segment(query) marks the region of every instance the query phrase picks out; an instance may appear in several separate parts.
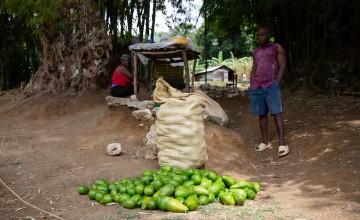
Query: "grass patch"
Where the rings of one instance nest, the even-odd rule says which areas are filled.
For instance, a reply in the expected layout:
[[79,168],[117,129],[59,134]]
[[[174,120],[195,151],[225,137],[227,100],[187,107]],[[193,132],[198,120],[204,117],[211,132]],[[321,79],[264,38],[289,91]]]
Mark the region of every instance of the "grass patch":
[[[226,82],[220,81],[216,81],[208,80],[207,83],[211,85],[222,87],[225,87],[226,86]],[[201,84],[205,84],[205,82],[203,81],[199,82],[195,82],[195,86],[200,86]]]
[[247,219],[262,220],[271,218],[272,219],[279,219],[277,220],[285,219],[281,216],[278,216],[279,211],[279,207],[275,206],[266,207],[262,208],[249,207],[235,206],[230,206],[224,205],[220,203],[213,203],[205,206],[201,206],[197,209],[200,211],[201,215],[205,216],[205,219],[207,218],[206,216],[211,216],[217,219]]
[[133,219],[140,218],[140,214],[137,212],[133,212],[125,214],[124,214],[122,210],[119,210],[115,213],[119,216],[118,217],[114,217],[108,216],[101,218],[101,220],[118,220],[119,218],[122,219]]
[[222,214],[225,211],[230,211],[231,213],[233,207],[231,206],[222,205],[221,203],[214,203],[204,206],[199,206],[200,213],[203,215],[210,216],[214,215],[221,212]]
[[226,86],[226,82],[220,81],[209,81],[208,83],[211,85],[213,85],[221,87],[225,87]]
[[127,219],[135,219],[140,218],[140,214],[137,212],[133,212],[125,214],[120,210],[119,210],[115,213],[119,216],[118,217],[114,217],[108,216],[101,218],[101,220],[110,220]]
[[124,218],[129,219],[133,219],[140,218],[140,214],[137,212],[131,212],[133,213],[129,213],[122,216]]
[[261,220],[265,219],[265,218],[262,211],[257,208],[248,208],[240,207],[238,211],[238,215],[240,218],[251,217],[252,217],[257,220]]
[[106,217],[101,218],[101,220],[117,220],[117,218],[113,217],[106,216]]
[[252,219],[261,220],[266,219],[266,215],[267,217],[269,214],[273,217],[277,219],[283,219],[282,217],[276,216],[277,212],[279,211],[279,207],[275,206],[271,206],[273,207],[257,208],[251,208],[239,207],[237,215],[241,218],[250,217],[252,217]]
[[269,212],[273,214],[275,214],[279,209],[280,208],[276,206],[274,207],[267,207],[263,209],[265,212]]
[[164,220],[185,220],[190,219],[184,216],[174,216],[172,217],[168,217],[161,219]]

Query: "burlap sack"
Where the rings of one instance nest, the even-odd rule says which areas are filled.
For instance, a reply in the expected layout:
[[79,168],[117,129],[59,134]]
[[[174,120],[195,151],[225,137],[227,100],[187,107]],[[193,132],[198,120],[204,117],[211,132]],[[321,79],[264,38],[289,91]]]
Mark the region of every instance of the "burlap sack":
[[220,105],[203,92],[202,91],[197,89],[194,93],[202,97],[205,102],[205,112],[209,114],[210,116],[214,116],[219,118],[221,119],[221,123],[218,123],[222,126],[226,126],[227,125],[229,121],[228,117]]
[[167,102],[169,98],[182,99],[187,99],[185,98],[192,94],[190,93],[184,93],[170,86],[163,78],[159,78],[156,82],[156,87],[153,94],[153,98],[155,102],[161,104]]
[[180,169],[197,168],[203,166],[208,160],[206,149],[203,115],[205,109],[204,100],[199,96],[189,93],[183,93],[173,88],[161,78],[157,80],[155,92],[154,93],[154,101],[158,103],[162,103],[157,113],[156,129],[159,165],[169,164]]

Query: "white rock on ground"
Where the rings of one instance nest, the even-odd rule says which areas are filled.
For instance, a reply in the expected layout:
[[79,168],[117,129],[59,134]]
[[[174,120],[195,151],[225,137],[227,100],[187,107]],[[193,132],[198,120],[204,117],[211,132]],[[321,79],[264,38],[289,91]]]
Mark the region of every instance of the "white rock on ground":
[[132,114],[136,119],[144,121],[149,120],[153,120],[154,118],[152,114],[150,109],[146,109],[142,110],[137,110],[133,112],[132,113]]
[[146,136],[146,140],[153,139],[157,137],[156,131],[149,131]]
[[120,155],[121,153],[122,148],[120,143],[112,143],[108,145],[107,144],[106,151],[108,154],[109,155],[111,156]]
[[153,101],[142,101],[141,103],[140,101],[137,107],[139,110],[147,109],[151,109],[150,110],[154,108],[155,102]]
[[135,108],[138,109],[138,106],[140,102],[138,101],[133,100],[129,100],[127,103],[127,106],[131,108]]
[[150,127],[149,131],[155,131],[156,133],[156,125],[154,124],[153,123]]
[[107,96],[106,99],[107,105],[110,106],[115,107],[119,106],[123,106],[127,105],[127,103],[129,100],[129,98],[123,98],[119,97]]
[[156,113],[159,111],[159,107],[154,107],[152,110],[153,117],[154,115],[156,118]]

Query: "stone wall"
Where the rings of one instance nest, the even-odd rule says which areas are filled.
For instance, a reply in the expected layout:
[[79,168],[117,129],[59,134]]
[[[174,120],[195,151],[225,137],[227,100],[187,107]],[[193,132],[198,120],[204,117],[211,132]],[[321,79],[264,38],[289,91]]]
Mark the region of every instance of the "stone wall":
[[245,94],[245,90],[243,90],[237,87],[224,87],[213,85],[211,85],[207,83],[208,84],[203,84],[199,87],[201,91],[202,91],[206,94],[211,98],[213,99],[230,98],[236,97],[240,95],[244,96]]

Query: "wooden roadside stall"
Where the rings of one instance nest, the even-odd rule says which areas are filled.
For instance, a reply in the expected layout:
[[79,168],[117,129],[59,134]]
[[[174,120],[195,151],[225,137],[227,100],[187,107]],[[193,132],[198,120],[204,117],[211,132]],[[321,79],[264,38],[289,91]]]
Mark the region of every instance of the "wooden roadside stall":
[[[190,80],[189,65],[188,61],[194,60],[194,63],[192,73],[192,83],[191,87],[193,92],[194,84],[196,63],[200,53],[188,48],[188,42],[181,41],[182,39],[172,39],[157,43],[141,43],[128,46],[133,55],[134,63],[134,93],[137,97],[137,92],[138,84],[137,86],[138,64],[138,57],[143,55],[142,60],[145,58],[151,61],[150,71],[150,75],[149,79],[151,83],[149,84],[151,85],[153,80],[153,76],[154,66],[159,65],[178,65],[185,67],[185,91],[190,93]],[[162,75],[166,76],[166,71]]]

